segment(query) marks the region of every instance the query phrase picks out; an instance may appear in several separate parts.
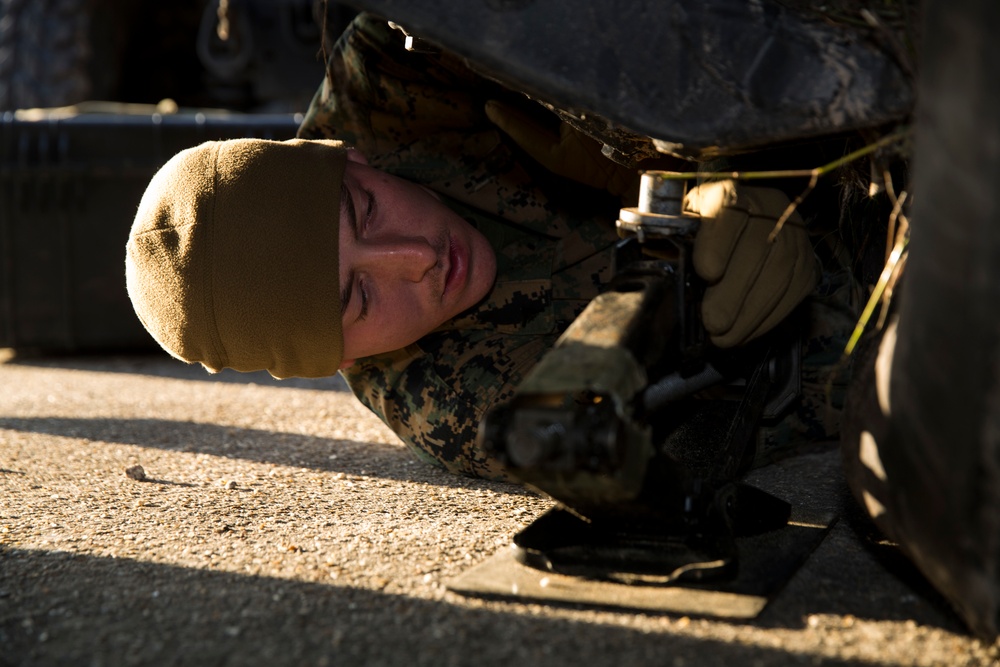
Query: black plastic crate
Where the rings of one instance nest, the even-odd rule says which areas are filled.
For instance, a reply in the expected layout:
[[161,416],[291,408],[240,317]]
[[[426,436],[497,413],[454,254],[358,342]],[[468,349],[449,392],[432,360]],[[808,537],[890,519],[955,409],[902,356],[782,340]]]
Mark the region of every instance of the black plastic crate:
[[291,114],[255,115],[213,113],[68,114],[55,111],[5,112],[0,123],[0,347],[33,348],[56,351],[145,348],[155,345],[136,318],[126,293],[124,274],[125,242],[141,196],[155,171],[175,153],[208,140],[253,137],[281,140],[294,137],[301,116]]

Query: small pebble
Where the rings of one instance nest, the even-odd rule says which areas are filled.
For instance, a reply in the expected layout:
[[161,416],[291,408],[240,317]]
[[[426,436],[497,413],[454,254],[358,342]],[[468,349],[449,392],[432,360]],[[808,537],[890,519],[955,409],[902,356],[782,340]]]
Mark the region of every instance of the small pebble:
[[238,483],[234,480],[230,480],[232,481],[227,482],[225,486],[225,488],[230,490],[235,489],[238,487]]
[[140,465],[136,465],[128,468],[125,471],[126,476],[133,480],[140,481],[145,481],[147,477],[143,467]]

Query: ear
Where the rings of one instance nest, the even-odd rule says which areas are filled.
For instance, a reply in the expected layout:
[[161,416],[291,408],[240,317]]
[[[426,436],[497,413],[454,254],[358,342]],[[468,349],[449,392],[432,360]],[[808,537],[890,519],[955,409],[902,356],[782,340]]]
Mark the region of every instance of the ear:
[[349,368],[354,365],[355,361],[354,359],[345,359],[340,363],[339,369],[342,370]]
[[361,152],[354,148],[347,148],[347,160],[353,162],[365,165],[368,165],[368,160]]

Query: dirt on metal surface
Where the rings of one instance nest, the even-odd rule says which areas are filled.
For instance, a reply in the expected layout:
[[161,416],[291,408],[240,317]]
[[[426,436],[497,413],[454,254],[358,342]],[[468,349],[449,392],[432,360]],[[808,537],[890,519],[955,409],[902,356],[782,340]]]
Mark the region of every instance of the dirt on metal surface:
[[[889,548],[869,549],[849,516],[840,520],[820,547],[756,620],[736,622],[658,613],[638,613],[463,597],[445,589],[444,583],[507,547],[510,537],[552,504],[514,486],[456,478],[414,461],[395,437],[334,380],[279,385],[265,377],[211,376],[163,357],[26,359],[8,355],[0,367],[0,665],[763,665],[816,664],[993,665],[997,650],[969,637],[949,609]],[[755,481],[776,495],[818,510],[848,508],[835,449],[798,457],[755,473]]]

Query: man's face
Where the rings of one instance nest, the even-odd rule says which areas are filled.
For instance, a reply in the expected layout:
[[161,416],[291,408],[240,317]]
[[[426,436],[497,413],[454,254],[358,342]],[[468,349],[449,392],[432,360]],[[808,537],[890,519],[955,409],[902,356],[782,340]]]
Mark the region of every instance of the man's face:
[[343,309],[344,367],[351,365],[355,359],[396,350],[409,345],[484,298],[495,281],[496,261],[493,250],[483,235],[439,200],[429,189],[370,167],[361,154],[351,149],[345,171],[340,216],[340,278]]

